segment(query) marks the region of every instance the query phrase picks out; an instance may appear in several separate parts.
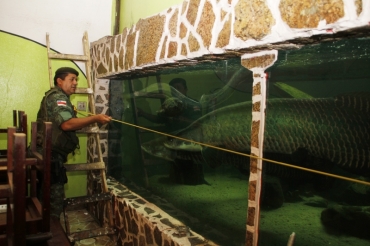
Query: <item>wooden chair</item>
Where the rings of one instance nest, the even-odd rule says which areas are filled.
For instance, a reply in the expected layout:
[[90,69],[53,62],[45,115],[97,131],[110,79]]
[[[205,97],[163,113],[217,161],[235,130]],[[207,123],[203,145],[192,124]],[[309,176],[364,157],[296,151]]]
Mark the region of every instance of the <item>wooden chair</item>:
[[[44,150],[42,154],[36,151],[37,125],[34,121],[32,124],[32,139],[31,144],[32,154],[32,158],[26,158],[26,134],[22,133],[17,133],[15,127],[8,127],[8,136],[6,165],[7,169],[7,184],[0,185],[0,199],[6,200],[7,209],[6,218],[6,233],[0,236],[0,245],[26,245],[26,242],[37,243],[44,242],[52,237],[50,230],[50,172],[51,150],[51,122],[44,123],[45,136],[44,137]],[[37,191],[36,186],[37,182],[36,175],[37,170],[43,172],[43,196],[41,202],[37,197]],[[29,166],[31,171],[30,180],[30,195],[26,195],[27,186],[26,177],[26,170]],[[0,217],[0,228],[4,223],[4,218]]]
[[[16,132],[18,132],[23,133],[27,135],[27,116],[24,111],[13,110],[13,126],[16,127]],[[0,158],[6,158],[7,156],[7,149],[0,149]],[[1,133],[7,134],[8,130],[7,128],[1,128],[0,130],[0,134]]]
[[[7,141],[7,149],[0,149],[0,186],[3,188],[8,185],[7,162],[8,164],[7,155],[8,149],[11,149],[13,145],[11,141]],[[10,130],[11,134],[16,132],[23,133],[27,135],[27,116],[24,111],[13,110],[13,126]],[[6,221],[6,213],[2,212],[6,211],[7,203],[6,199],[2,199],[0,194],[0,221]],[[0,223],[0,234],[4,234],[6,229],[6,224]],[[9,128],[0,128],[0,134],[8,134]]]

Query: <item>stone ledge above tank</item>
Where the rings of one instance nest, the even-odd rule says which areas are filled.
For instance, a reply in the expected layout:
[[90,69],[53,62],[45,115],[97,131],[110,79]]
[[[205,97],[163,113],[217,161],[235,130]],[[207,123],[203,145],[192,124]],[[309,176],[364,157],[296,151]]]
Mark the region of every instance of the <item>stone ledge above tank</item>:
[[306,44],[323,42],[329,40],[351,37],[370,37],[370,0],[319,0],[315,1],[307,0],[203,0],[185,0],[182,4],[174,6],[153,16],[140,20],[130,28],[125,28],[121,34],[104,37],[91,44],[92,68],[95,78],[112,78],[151,74],[167,69],[197,65],[195,64],[239,56],[246,53],[272,49],[296,49]]

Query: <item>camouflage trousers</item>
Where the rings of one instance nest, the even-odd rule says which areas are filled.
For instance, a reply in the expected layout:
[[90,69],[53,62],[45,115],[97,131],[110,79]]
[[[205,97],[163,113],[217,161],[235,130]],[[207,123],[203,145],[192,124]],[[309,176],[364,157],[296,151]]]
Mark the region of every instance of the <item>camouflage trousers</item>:
[[52,217],[56,217],[59,221],[60,215],[63,211],[63,203],[65,195],[64,192],[64,184],[58,183],[54,184],[52,184],[50,188],[50,216]]
[[[59,154],[52,152],[51,168],[50,187],[50,216],[55,218],[60,219],[60,215],[63,211],[63,205],[65,196],[64,191],[64,184],[68,181],[67,177],[63,163],[65,162],[65,158]],[[39,181],[37,184],[37,196],[40,201],[44,200],[43,199],[43,192],[44,188],[43,175],[41,172],[37,172],[37,177]]]

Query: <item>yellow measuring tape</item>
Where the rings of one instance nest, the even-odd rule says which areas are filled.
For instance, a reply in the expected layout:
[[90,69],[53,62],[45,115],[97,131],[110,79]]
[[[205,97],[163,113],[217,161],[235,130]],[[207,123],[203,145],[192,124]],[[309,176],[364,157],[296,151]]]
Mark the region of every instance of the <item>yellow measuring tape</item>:
[[[254,156],[240,152],[235,151],[218,147],[195,141],[183,138],[169,134],[157,131],[147,128],[126,122],[114,119],[111,120],[123,124],[128,125],[134,127],[162,135],[170,137],[189,142],[203,146],[212,148],[220,150],[239,155],[257,159],[268,162],[284,166],[297,169],[322,175],[340,179],[348,181],[366,185],[370,186],[370,182],[355,179],[343,176],[333,174],[315,170],[294,165],[286,163],[268,159],[261,157]],[[76,110],[76,112],[77,112],[85,116],[87,116],[85,114],[91,115],[95,115],[94,114]]]

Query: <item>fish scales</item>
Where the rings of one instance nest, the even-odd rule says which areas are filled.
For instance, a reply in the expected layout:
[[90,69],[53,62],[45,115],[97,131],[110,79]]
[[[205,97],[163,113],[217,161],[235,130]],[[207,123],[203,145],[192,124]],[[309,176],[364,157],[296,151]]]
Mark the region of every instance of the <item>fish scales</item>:
[[[369,163],[370,149],[369,138],[370,134],[369,99],[369,93],[363,93],[360,97],[343,95],[334,98],[312,99],[271,99],[267,102],[264,146],[264,152],[291,154],[299,148],[305,148],[310,155],[328,160],[338,164],[354,168],[370,168]],[[211,145],[245,153],[250,153],[251,112],[252,106],[251,102],[245,102],[225,107],[214,111],[202,117],[187,128],[177,133],[178,136]],[[180,140],[173,139],[165,144],[168,148],[176,149],[181,144],[185,150],[187,144]]]

